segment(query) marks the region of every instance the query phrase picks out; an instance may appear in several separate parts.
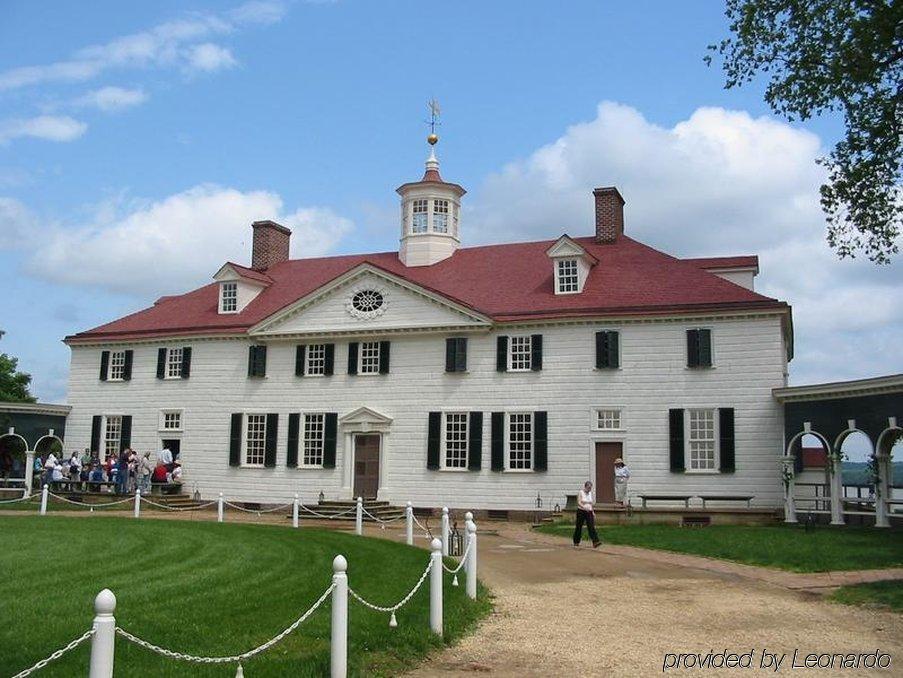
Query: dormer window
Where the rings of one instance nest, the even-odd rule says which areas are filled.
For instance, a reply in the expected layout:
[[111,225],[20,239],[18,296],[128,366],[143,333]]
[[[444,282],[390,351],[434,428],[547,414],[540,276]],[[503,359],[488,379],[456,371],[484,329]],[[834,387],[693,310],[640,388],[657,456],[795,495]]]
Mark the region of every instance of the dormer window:
[[448,233],[449,204],[449,200],[434,200],[433,227],[434,232],[443,233]]
[[413,210],[412,231],[414,233],[426,233],[428,229],[428,201],[425,199],[415,199],[412,206]]
[[221,284],[220,307],[220,313],[235,313],[238,309],[238,287],[236,282],[224,282]]
[[573,293],[579,292],[579,282],[578,263],[576,259],[562,259],[557,261],[556,272],[556,293],[560,294]]

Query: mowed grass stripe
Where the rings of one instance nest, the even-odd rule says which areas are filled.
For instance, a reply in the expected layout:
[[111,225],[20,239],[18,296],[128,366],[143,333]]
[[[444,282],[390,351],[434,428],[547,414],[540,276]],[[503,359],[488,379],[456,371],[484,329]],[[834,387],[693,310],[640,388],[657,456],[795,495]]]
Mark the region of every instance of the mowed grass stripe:
[[[88,629],[93,615],[93,598],[105,586],[117,595],[116,623],[134,634],[167,648],[199,655],[231,655],[246,651],[276,635],[309,607],[331,583],[333,557],[340,552],[348,558],[350,585],[368,600],[381,605],[393,604],[409,591],[427,564],[428,552],[405,545],[312,528],[296,530],[280,526],[204,523],[96,516],[77,518],[61,516],[0,516],[4,546],[0,553],[0,615],[6,621],[0,630],[0,667],[3,673],[17,673]],[[397,615],[399,628],[389,629],[387,617],[350,602],[349,663],[353,675],[392,675],[444,642],[430,634],[428,582]],[[330,607],[328,601],[294,633],[245,665],[250,676],[320,676],[329,672]],[[234,676],[234,666],[201,666],[164,659],[117,637],[116,676]],[[475,603],[466,598],[463,587],[445,586],[445,642],[451,642],[470,629],[490,609],[485,591]],[[86,673],[90,648],[86,644],[43,670],[40,676],[72,676]]]

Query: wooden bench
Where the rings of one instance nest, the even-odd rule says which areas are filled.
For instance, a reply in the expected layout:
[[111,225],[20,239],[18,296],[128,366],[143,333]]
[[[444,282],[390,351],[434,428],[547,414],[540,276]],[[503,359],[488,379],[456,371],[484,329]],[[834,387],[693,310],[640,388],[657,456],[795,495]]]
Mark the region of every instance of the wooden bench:
[[641,500],[644,510],[647,506],[647,501],[683,501],[685,508],[689,508],[689,500],[694,495],[674,494],[638,494],[637,497]]
[[151,494],[166,495],[177,494],[181,494],[182,483],[170,483],[150,482]]
[[706,501],[745,501],[748,509],[751,508],[751,501],[756,495],[725,495],[699,495],[699,497],[702,501],[702,506],[704,510],[706,507]]

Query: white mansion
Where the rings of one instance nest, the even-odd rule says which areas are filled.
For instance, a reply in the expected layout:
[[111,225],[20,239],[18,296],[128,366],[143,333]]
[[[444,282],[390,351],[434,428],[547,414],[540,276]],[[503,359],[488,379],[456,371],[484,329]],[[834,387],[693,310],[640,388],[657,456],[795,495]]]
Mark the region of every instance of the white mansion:
[[[760,507],[781,506],[782,411],[771,390],[785,385],[793,344],[790,306],[752,291],[759,264],[755,256],[678,260],[624,235],[624,201],[616,188],[595,188],[595,233],[585,237],[563,235],[546,241],[460,248],[462,186],[443,181],[432,153],[422,180],[401,185],[401,238],[398,252],[289,260],[289,230],[271,221],[254,222],[251,267],[226,262],[206,287],[161,299],[147,309],[65,339],[72,350],[66,446],[114,452],[127,446],[148,452],[166,445],[181,453],[189,489],[242,501],[284,501],[297,491],[303,500],[373,497],[399,504],[530,511],[539,493],[546,507],[563,502],[589,478],[597,482],[600,501],[611,501],[613,459],[623,457],[632,471],[631,492],[745,493]],[[594,231],[591,224],[573,224],[577,231]]]

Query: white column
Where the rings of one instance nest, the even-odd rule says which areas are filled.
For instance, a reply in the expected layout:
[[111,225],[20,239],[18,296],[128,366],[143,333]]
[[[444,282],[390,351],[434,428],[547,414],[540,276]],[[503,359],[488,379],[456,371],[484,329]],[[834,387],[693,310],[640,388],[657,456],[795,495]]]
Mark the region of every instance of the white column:
[[293,528],[298,528],[299,524],[299,498],[297,493],[295,493],[293,501],[292,518],[292,522]]
[[333,561],[333,583],[335,587],[332,593],[331,610],[331,678],[345,678],[347,674],[347,638],[348,616],[348,595],[347,560],[341,555],[337,555]]
[[136,488],[134,500],[134,518],[140,518],[140,513],[141,493],[140,488]]
[[890,456],[878,453],[876,456],[876,462],[879,476],[875,486],[875,497],[876,527],[886,528],[890,527],[887,511],[887,501],[889,497],[891,483],[889,481],[893,471],[892,467],[889,462]]
[[441,637],[443,633],[443,581],[442,542],[438,539],[432,539],[431,546],[430,599],[430,621],[431,631]]
[[785,498],[785,523],[789,523],[793,524],[797,523],[794,495],[795,489],[795,458],[791,455],[782,457],[782,477],[784,486]]
[[362,497],[358,496],[356,502],[356,515],[355,530],[357,535],[362,535],[362,522],[363,518],[362,509]]
[[405,513],[406,521],[406,543],[409,545],[413,545],[413,511],[412,504],[409,500],[406,505]]
[[26,451],[26,463],[24,480],[25,480],[25,496],[30,496],[33,488],[34,472],[34,456],[35,452],[32,450],[30,451]]
[[42,490],[41,498],[40,511],[40,515],[45,515],[47,510],[48,497],[49,489],[47,485],[45,485]]
[[442,553],[443,556],[448,556],[449,552],[449,509],[443,506],[441,520],[441,531]]
[[217,511],[218,515],[218,522],[222,523],[224,519],[224,501],[223,494],[224,493],[220,492],[218,498],[218,507]]
[[842,459],[838,454],[829,459],[831,466],[831,525],[845,525],[843,509]]
[[94,604],[96,616],[93,621],[94,634],[91,639],[89,678],[112,678],[113,674],[114,662],[115,621],[114,614],[116,603],[116,596],[108,589],[104,589],[96,596]]
[[465,566],[466,574],[466,595],[474,601],[477,596],[477,529],[473,519],[466,522],[466,528],[468,535],[468,540],[469,552]]

